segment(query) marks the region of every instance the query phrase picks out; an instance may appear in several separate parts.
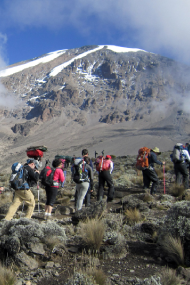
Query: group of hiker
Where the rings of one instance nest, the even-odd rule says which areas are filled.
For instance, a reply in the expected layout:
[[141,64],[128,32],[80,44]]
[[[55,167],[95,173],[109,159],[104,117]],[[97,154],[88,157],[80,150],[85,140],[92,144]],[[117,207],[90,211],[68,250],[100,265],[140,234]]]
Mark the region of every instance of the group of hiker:
[[[45,186],[46,196],[46,202],[44,216],[45,220],[51,218],[52,211],[56,198],[59,187],[64,185],[66,174],[65,168],[67,168],[69,163],[64,157],[56,155],[50,167],[47,160],[45,166],[40,172],[39,169],[42,165],[41,159],[44,153],[39,149],[33,148],[26,152],[29,157],[24,165],[17,162],[12,165],[12,172],[10,180],[10,185],[15,191],[13,201],[5,217],[5,220],[11,220],[14,216],[19,206],[23,203],[28,206],[25,218],[31,218],[34,210],[35,204],[34,196],[30,188],[38,184],[38,192],[39,190],[39,179],[41,184]],[[96,158],[94,164],[89,157],[88,150],[83,148],[81,157],[73,157],[69,162],[71,162],[71,166],[72,180],[76,183],[75,200],[75,209],[77,211],[82,209],[83,201],[85,201],[85,207],[90,206],[91,193],[93,192],[93,167],[94,165],[99,177],[99,188],[97,196],[98,202],[103,199],[105,182],[107,182],[108,188],[108,195],[107,202],[112,201],[114,196],[114,187],[111,175],[113,168],[113,163],[110,155],[105,156],[100,156]]]
[[[89,154],[87,149],[83,149],[80,157],[74,157],[66,162],[65,157],[57,155],[53,161],[51,166],[47,165],[47,160],[45,166],[40,173],[39,169],[42,165],[41,159],[43,154],[42,150],[30,149],[27,153],[28,157],[27,161],[23,166],[19,163],[14,163],[12,166],[12,173],[10,181],[11,188],[15,189],[14,199],[5,217],[5,220],[11,220],[19,207],[23,202],[29,206],[26,213],[26,218],[31,218],[34,210],[35,204],[34,196],[30,188],[39,183],[39,179],[45,187],[46,195],[46,202],[44,216],[45,219],[51,218],[52,211],[56,198],[59,187],[64,185],[66,176],[66,171],[64,170],[70,163],[71,165],[72,180],[76,183],[75,200],[75,210],[77,211],[81,210],[84,202],[86,207],[90,206],[91,194],[93,191],[93,186],[94,166],[98,176],[98,180],[99,184],[97,194],[97,201],[101,201],[104,196],[104,188],[106,183],[108,188],[107,202],[111,202],[114,197],[114,185],[112,177],[113,165],[112,157],[107,154],[104,158],[103,151],[101,156],[96,157],[97,153],[95,151],[95,158],[94,162],[90,159]],[[158,147],[151,148],[143,147],[139,149],[136,164],[136,168],[142,171],[143,177],[143,187],[145,191],[150,188],[151,181],[152,183],[150,191],[150,195],[156,195],[159,179],[154,167],[155,163],[161,166],[165,167],[165,161],[158,160],[158,157],[161,153]],[[174,147],[173,151],[171,155],[171,159],[174,164],[174,169],[176,177],[176,183],[180,185],[183,178],[184,189],[189,189],[189,173],[188,169],[190,164],[190,146],[187,142],[186,146],[178,142]],[[43,152],[47,149],[43,148]],[[0,190],[3,190],[1,186]]]
[[[152,181],[152,185],[149,193],[153,195],[157,193],[157,188],[159,183],[159,179],[157,174],[154,168],[155,163],[164,167],[166,163],[158,160],[157,156],[161,154],[161,153],[158,147],[155,147],[152,149],[145,147],[139,149],[137,158],[136,167],[138,170],[142,170],[143,178],[143,187],[145,191],[150,188],[150,184]],[[174,165],[174,169],[176,180],[176,185],[180,185],[183,183],[185,191],[189,188],[189,184],[190,162],[190,144],[187,142],[184,146],[181,142],[174,145],[173,151],[170,157]]]

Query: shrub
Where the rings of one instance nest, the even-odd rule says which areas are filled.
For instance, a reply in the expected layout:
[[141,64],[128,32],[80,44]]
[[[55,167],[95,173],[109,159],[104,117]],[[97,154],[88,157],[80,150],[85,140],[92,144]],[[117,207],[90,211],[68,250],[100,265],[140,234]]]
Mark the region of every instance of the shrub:
[[142,218],[141,214],[139,210],[135,208],[136,209],[129,209],[124,212],[125,218],[126,218],[126,222],[130,225],[132,225],[142,220]]
[[181,278],[176,276],[176,274],[175,270],[169,269],[167,268],[163,270],[162,271],[160,275],[161,280],[161,284],[166,285],[180,285],[182,284],[182,280]]
[[152,202],[153,200],[153,199],[152,195],[151,195],[147,193],[146,193],[143,198],[143,201],[146,202]]
[[133,177],[131,180],[133,184],[137,184],[138,185],[143,186],[143,177],[144,176],[140,175],[136,177]]
[[16,281],[16,277],[13,272],[9,269],[1,265],[0,266],[0,285],[14,285]]
[[177,197],[182,196],[185,192],[184,186],[182,185],[174,184],[172,188],[172,185],[169,190],[169,194],[175,197]]
[[161,242],[161,246],[165,253],[166,253],[170,260],[174,262],[178,265],[184,265],[184,251],[182,243],[180,238],[176,238],[171,236],[172,235],[167,235]]
[[105,274],[102,269],[93,268],[89,268],[88,270],[87,268],[87,275],[92,276],[93,279],[95,280],[96,284],[100,285],[104,285],[106,284],[106,280],[107,278]]
[[88,219],[84,222],[81,222],[80,224],[81,230],[80,228],[80,233],[83,241],[85,245],[86,246],[91,249],[97,251],[95,250],[99,250],[104,236],[105,230],[105,225],[103,221],[96,218],[97,219]]

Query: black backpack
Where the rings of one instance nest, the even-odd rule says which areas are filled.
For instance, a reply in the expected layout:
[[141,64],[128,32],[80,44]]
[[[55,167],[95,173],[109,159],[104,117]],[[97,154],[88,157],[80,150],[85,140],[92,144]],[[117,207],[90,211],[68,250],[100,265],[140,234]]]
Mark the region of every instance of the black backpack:
[[[41,184],[44,186],[53,186],[53,179],[56,168],[50,167],[51,166],[46,166],[40,173],[39,179],[41,180]],[[51,171],[49,175],[47,177],[47,173],[50,171]]]

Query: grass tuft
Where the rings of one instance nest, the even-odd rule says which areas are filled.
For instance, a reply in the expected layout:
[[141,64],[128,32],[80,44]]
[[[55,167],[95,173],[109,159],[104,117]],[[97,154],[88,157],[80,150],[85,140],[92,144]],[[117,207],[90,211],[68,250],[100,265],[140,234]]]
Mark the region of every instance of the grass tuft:
[[162,248],[169,258],[170,260],[174,262],[178,265],[184,266],[184,252],[183,245],[180,238],[176,238],[171,236],[172,235],[168,235],[162,240],[161,245]]
[[95,219],[88,219],[84,222],[81,222],[80,225],[80,233],[83,241],[87,247],[88,248],[96,251],[100,251],[99,250],[101,246],[105,231],[105,225],[103,221],[97,218]]
[[5,267],[2,265],[0,265],[0,277],[1,275],[0,281],[0,285],[14,285],[16,281],[16,277],[13,272],[9,269]]
[[176,274],[175,270],[174,270],[167,268],[163,270],[162,271],[160,275],[161,280],[161,284],[166,285],[180,285],[182,284],[182,280],[181,278],[176,276]]
[[136,209],[129,209],[124,212],[125,217],[127,224],[131,225],[135,225],[134,224],[141,221],[142,219],[142,218],[141,214],[139,210],[135,208]]
[[183,195],[184,195],[185,191],[184,187],[185,186],[181,185],[174,184],[174,185],[170,187],[169,192],[169,194],[175,197],[179,197]]

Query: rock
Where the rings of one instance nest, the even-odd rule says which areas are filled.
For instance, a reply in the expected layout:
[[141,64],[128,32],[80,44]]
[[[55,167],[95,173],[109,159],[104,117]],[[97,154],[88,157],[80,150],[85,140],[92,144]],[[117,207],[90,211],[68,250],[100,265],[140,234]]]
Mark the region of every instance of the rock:
[[22,251],[23,252],[17,253],[15,256],[15,260],[17,264],[18,262],[19,266],[24,267],[22,266],[26,267],[25,266],[31,270],[37,269],[38,267],[39,266],[37,261],[31,257],[26,254],[26,253]]
[[139,210],[140,211],[149,211],[149,207],[148,203],[143,201],[143,198],[145,194],[136,194],[132,195],[126,196],[122,198],[121,203],[123,205],[123,209],[124,211],[130,209],[135,209],[135,208]]
[[28,243],[27,245],[30,251],[31,252],[36,254],[43,255],[45,254],[45,251],[43,247],[44,245],[41,243]]
[[101,216],[105,210],[107,205],[107,203],[104,199],[101,201],[95,202],[95,203],[90,206],[92,207],[87,207],[75,212],[76,213],[72,216],[72,220],[74,223],[78,223],[81,220],[86,220],[87,218],[92,219],[96,218]]
[[49,261],[49,263],[48,261],[45,267],[46,269],[51,268],[55,267],[54,266],[54,262]]

